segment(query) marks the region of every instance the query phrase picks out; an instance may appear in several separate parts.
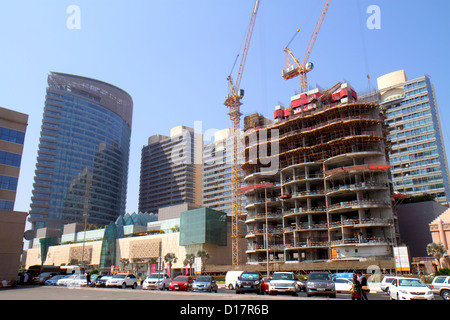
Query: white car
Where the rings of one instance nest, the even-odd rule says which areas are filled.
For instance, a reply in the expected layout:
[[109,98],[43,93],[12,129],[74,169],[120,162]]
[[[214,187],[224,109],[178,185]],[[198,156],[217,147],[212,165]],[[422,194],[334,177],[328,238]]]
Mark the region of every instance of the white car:
[[45,281],[45,285],[51,285],[55,286],[57,285],[57,281],[67,276],[65,275],[56,275],[54,276],[49,279]]
[[299,290],[298,282],[293,272],[274,272],[271,280],[269,283],[269,294],[271,295],[279,293],[286,292],[290,293],[295,296],[298,294]]
[[380,289],[387,294],[389,294],[389,287],[393,281],[393,280],[398,279],[402,279],[406,277],[394,276],[384,276],[380,284]]
[[68,282],[66,286],[77,287],[87,286],[87,280],[85,275],[77,275],[77,276]]
[[337,278],[334,280],[336,292],[346,292],[346,293],[350,292],[353,283],[352,282],[350,279],[341,278]]
[[433,292],[418,278],[401,278],[399,279],[394,279],[389,287],[390,297],[391,300],[433,300],[434,296]]
[[431,290],[436,294],[440,295],[444,300],[450,300],[450,276],[436,276],[433,280],[430,286]]
[[59,286],[66,286],[74,279],[79,275],[73,274],[69,275],[66,275],[65,277],[58,280],[57,281],[56,285]]
[[122,288],[131,287],[136,290],[137,284],[137,279],[133,274],[119,273],[114,275],[109,279],[106,282],[106,287],[120,287]]
[[158,273],[154,273],[145,278],[145,279],[142,285],[142,288],[146,290],[149,289],[158,289],[162,290],[167,289],[168,291],[171,280],[170,277],[166,274]]

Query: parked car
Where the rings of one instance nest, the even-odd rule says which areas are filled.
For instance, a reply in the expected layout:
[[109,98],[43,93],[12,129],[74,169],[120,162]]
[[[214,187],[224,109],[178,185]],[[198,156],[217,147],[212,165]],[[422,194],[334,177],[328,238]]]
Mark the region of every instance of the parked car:
[[306,292],[308,297],[315,295],[327,295],[332,298],[336,298],[336,293],[335,284],[332,278],[330,273],[326,272],[310,272],[306,284]]
[[391,300],[434,300],[434,295],[430,288],[423,283],[420,279],[416,278],[402,278],[398,279],[394,279],[389,287],[390,297]]
[[153,273],[145,278],[142,285],[143,289],[158,289],[162,290],[167,289],[168,291],[170,284],[171,280],[169,276],[167,274],[159,273]]
[[54,276],[60,274],[57,272],[44,272],[42,273],[34,277],[33,276],[32,282],[36,284],[44,285],[46,280],[47,280]]
[[193,278],[189,276],[176,276],[171,282],[169,286],[169,290],[172,291],[190,291],[192,287],[193,282]]
[[386,293],[387,294],[389,294],[389,287],[391,283],[392,283],[394,279],[398,279],[403,278],[405,277],[391,276],[384,276],[380,284],[380,289]]
[[45,281],[45,285],[51,285],[56,286],[58,280],[63,278],[67,276],[65,275],[56,275],[52,277]]
[[67,286],[76,287],[80,287],[87,286],[87,280],[85,275],[77,275],[77,276],[72,279],[72,280],[67,283]]
[[236,285],[236,282],[241,274],[244,272],[242,271],[236,271],[232,270],[234,271],[228,271],[225,277],[225,286],[227,289],[234,290]]
[[90,280],[90,282],[89,286],[91,287],[95,287],[95,283],[97,279],[99,279],[103,276],[99,274],[92,274]]
[[218,286],[216,280],[211,276],[200,276],[195,279],[193,284],[192,285],[192,291],[204,291],[213,292],[213,291],[217,293],[218,289]]
[[279,293],[289,293],[295,296],[298,294],[299,290],[298,283],[296,278],[293,272],[274,272],[272,279],[269,284],[269,294],[273,295]]
[[445,300],[450,300],[450,276],[436,276],[433,280],[430,286],[430,290],[431,289],[433,293],[438,294]]
[[122,288],[131,287],[134,289],[138,288],[137,287],[137,278],[132,274],[123,273],[114,274],[111,278],[106,281],[106,287],[120,287]]
[[340,293],[341,292],[346,292],[346,293],[350,292],[350,291],[352,287],[352,280],[348,279],[340,278],[338,278],[334,280],[336,292]]
[[258,294],[263,294],[263,286],[261,285],[262,279],[262,277],[260,273],[256,272],[243,272],[239,277],[237,281],[236,282],[236,294],[242,294],[248,292],[254,292]]
[[107,280],[111,279],[113,277],[108,275],[106,276],[104,276],[96,278],[94,282],[95,287],[106,287],[106,284]]
[[270,277],[264,277],[262,278],[262,282],[261,286],[263,287],[263,294],[265,293],[269,293],[269,282],[270,282],[272,278]]
[[78,275],[74,274],[70,274],[72,275],[67,275],[64,277],[58,280],[56,284],[58,286],[66,286]]

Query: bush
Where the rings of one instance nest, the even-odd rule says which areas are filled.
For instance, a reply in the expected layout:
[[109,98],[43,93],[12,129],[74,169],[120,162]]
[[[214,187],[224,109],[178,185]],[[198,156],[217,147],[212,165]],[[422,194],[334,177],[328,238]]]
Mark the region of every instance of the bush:
[[437,272],[436,270],[435,276],[442,275],[450,275],[450,268],[443,268],[439,269]]

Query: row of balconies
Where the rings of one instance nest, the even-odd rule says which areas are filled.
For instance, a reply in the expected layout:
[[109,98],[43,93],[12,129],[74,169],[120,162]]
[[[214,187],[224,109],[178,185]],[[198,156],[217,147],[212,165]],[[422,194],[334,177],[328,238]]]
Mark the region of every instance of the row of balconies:
[[307,224],[307,223],[296,226],[291,226],[283,228],[284,232],[305,231],[310,230],[325,229],[329,229],[345,227],[353,227],[376,226],[389,226],[393,224],[393,220],[385,218],[367,218],[363,219],[348,219],[327,224],[328,223],[323,223]]
[[[392,245],[394,242],[392,238],[386,237],[375,237],[374,236],[370,237],[350,238],[344,239],[338,239],[329,241],[325,239],[319,240],[321,239],[316,240],[304,239],[304,241],[292,241],[286,244],[282,243],[269,243],[268,248],[271,252],[276,251],[292,250],[312,248],[327,248],[331,247],[363,245],[367,246],[374,245]],[[259,251],[264,252],[267,250],[265,244],[249,243],[247,246],[247,254],[251,251]]]
[[[390,207],[391,205],[389,201],[374,199],[372,200],[369,199],[365,200],[357,200],[340,202],[329,206],[322,206],[306,208],[302,207],[298,208],[294,208],[283,212],[284,213],[278,212],[274,213],[272,212],[268,212],[268,217],[278,217],[294,215],[300,214],[304,214],[332,212],[343,210],[354,209],[366,208],[381,207]],[[265,211],[260,213],[248,213],[248,219],[252,219],[265,218]],[[256,203],[246,205],[246,209],[252,208]],[[257,204],[264,204],[264,202],[260,202],[262,203]]]

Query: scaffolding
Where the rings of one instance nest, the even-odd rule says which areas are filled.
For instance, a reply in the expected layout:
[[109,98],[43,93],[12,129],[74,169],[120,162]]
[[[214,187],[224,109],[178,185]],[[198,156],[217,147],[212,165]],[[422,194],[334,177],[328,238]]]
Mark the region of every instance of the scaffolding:
[[[275,123],[269,125],[255,121],[246,127],[244,145],[244,162],[242,168],[245,173],[248,186],[242,189],[247,195],[247,219],[248,261],[255,263],[267,262],[266,249],[271,252],[271,261],[291,261],[339,259],[346,255],[342,247],[366,248],[372,246],[378,246],[385,257],[389,256],[389,249],[395,241],[395,234],[390,231],[393,227],[393,219],[387,157],[388,148],[383,113],[378,105],[370,103],[359,103],[353,90],[346,84],[338,84],[324,93],[317,89],[293,97],[291,107],[286,109],[277,107],[274,114]],[[274,183],[267,198],[269,220],[265,222],[261,214],[264,202],[257,193],[258,187],[268,183]],[[278,170],[270,176],[258,174],[266,167],[278,160]],[[261,232],[264,228],[274,231],[269,245]]]

